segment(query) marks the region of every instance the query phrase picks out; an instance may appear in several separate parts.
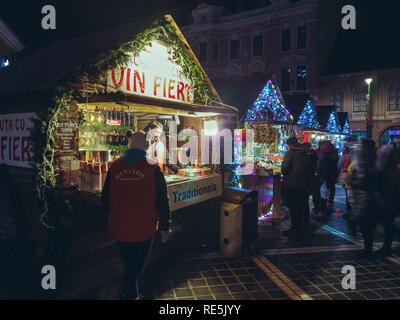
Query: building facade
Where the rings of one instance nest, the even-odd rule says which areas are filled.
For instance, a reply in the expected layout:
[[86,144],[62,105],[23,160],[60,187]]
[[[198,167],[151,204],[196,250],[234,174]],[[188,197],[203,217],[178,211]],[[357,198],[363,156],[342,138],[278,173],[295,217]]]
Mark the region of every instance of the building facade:
[[320,100],[321,104],[329,104],[336,105],[338,111],[343,111],[348,112],[352,131],[354,135],[362,136],[366,136],[367,120],[367,102],[368,86],[364,79],[368,78],[372,78],[370,93],[370,100],[372,111],[372,137],[379,145],[389,142],[390,137],[400,136],[400,68],[396,69],[390,69],[374,70],[366,72],[357,72],[345,74],[321,76],[321,89]]
[[15,58],[15,54],[23,49],[23,45],[13,32],[9,29],[5,23],[0,19],[0,68],[10,65]]
[[[311,93],[318,101],[320,68],[324,63],[330,49],[334,44],[336,24],[332,21],[340,9],[334,11],[326,5],[335,6],[334,1],[300,0],[275,0],[271,1],[260,1],[260,6],[256,9],[230,14],[221,6],[202,4],[198,5],[192,12],[193,22],[181,28],[210,78],[215,79],[246,77],[256,74],[276,75],[281,91],[287,93]],[[326,21],[323,26],[319,21]]]

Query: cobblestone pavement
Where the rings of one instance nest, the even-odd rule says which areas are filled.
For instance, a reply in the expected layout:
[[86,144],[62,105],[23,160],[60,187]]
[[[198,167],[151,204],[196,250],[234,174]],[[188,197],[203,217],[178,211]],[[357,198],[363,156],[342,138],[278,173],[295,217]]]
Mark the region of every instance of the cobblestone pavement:
[[[342,217],[345,201],[343,189],[337,188],[334,212],[325,219],[311,219],[307,232],[297,239],[291,239],[281,235],[281,231],[288,228],[291,224],[286,220],[274,225],[264,223],[259,225],[259,235],[256,254],[248,259],[224,258],[217,252],[181,256],[178,260],[164,266],[163,272],[159,274],[153,285],[145,285],[145,292],[148,299],[177,300],[280,300],[284,299],[301,300],[353,300],[376,299],[400,299],[400,249],[398,241],[394,243],[394,256],[390,258],[367,260],[361,256],[363,243],[361,237],[350,237],[346,222]],[[344,276],[341,272],[344,265],[353,265],[356,271],[356,290],[343,290],[341,283]],[[375,248],[380,247],[382,240],[382,230],[378,227]],[[336,218],[337,207],[340,211]]]

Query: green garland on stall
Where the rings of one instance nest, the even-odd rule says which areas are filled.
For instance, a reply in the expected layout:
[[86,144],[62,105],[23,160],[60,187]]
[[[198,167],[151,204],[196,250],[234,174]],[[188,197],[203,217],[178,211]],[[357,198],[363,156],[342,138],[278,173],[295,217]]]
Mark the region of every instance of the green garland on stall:
[[68,106],[65,99],[66,91],[60,88],[57,88],[58,93],[53,99],[55,104],[53,107],[49,107],[45,112],[37,112],[38,119],[32,119],[35,128],[31,130],[31,137],[33,149],[35,150],[33,164],[37,171],[35,182],[37,195],[36,195],[42,207],[41,214],[39,220],[46,229],[54,229],[54,224],[49,223],[47,217],[49,210],[52,205],[48,198],[50,192],[54,191],[56,184],[56,180],[58,173],[58,171],[54,164],[55,142],[55,133],[58,117],[61,112],[68,112]]

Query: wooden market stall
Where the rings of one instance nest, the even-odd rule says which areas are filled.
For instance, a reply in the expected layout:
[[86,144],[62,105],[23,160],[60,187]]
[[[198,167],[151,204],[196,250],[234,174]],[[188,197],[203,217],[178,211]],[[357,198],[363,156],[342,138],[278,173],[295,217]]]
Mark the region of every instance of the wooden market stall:
[[[168,15],[62,41],[28,55],[0,75],[1,167],[22,199],[1,206],[0,231],[13,227],[14,232],[6,238],[13,241],[22,238],[32,249],[32,253],[20,253],[38,268],[45,262],[59,266],[60,274],[60,296],[78,297],[101,281],[110,281],[121,273],[121,266],[114,243],[108,233],[108,215],[101,209],[100,194],[110,163],[127,149],[126,130],[143,130],[150,121],[162,123],[165,135],[161,135],[162,149],[167,162],[160,165],[165,174],[172,213],[172,228],[175,236],[170,243],[162,247],[157,237],[152,256],[154,261],[165,255],[191,247],[212,246],[218,243],[219,203],[222,195],[223,179],[202,148],[223,128],[234,129],[237,123],[237,110],[223,103],[171,16]],[[20,212],[13,211],[20,202]],[[10,222],[10,216],[21,224]]]
[[254,169],[252,174],[240,175],[238,173],[237,182],[239,187],[254,189],[258,191],[259,197],[258,201],[259,219],[264,219],[281,220],[281,194],[282,190],[281,165],[285,151],[287,150],[286,141],[290,136],[295,136],[302,140],[302,126],[298,125],[293,121],[293,117],[284,102],[278,86],[274,77],[267,81],[266,85],[259,95],[252,108],[249,109],[242,120],[243,124],[243,129],[238,131],[234,140],[245,141],[246,129],[254,129],[254,138],[253,155],[242,151],[243,157],[238,156],[243,164],[238,169],[253,160]]

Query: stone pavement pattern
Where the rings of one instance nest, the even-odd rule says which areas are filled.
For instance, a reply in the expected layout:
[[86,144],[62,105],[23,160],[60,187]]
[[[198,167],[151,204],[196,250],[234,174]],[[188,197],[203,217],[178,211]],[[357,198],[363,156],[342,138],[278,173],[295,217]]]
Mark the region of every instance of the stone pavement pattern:
[[[281,230],[289,228],[290,223],[286,220],[278,225],[260,224],[256,255],[247,259],[224,258],[216,252],[183,256],[166,266],[155,282],[145,286],[146,297],[150,299],[175,300],[278,300],[286,299],[303,300],[354,300],[377,299],[400,299],[400,249],[395,242],[394,257],[374,260],[362,259],[362,237],[351,237],[347,228],[346,221],[341,217],[345,203],[343,189],[337,188],[334,212],[328,217],[320,219],[311,219],[307,233],[298,238],[292,239],[281,235]],[[343,265],[353,265],[356,270],[356,290],[343,290],[341,283],[344,276],[341,272]],[[378,249],[382,242],[382,229],[378,228],[375,246]],[[336,218],[336,208],[340,209],[340,217]]]

